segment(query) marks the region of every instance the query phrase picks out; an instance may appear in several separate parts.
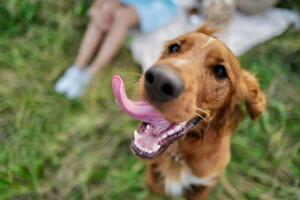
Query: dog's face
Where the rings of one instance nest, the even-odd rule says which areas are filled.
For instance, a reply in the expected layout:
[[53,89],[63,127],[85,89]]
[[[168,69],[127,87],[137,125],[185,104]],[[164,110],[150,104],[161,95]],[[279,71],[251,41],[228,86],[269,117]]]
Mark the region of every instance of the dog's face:
[[151,114],[143,111],[143,116],[136,117],[143,121],[141,127],[136,131],[132,147],[135,153],[141,157],[150,159],[160,155],[170,144],[183,136],[187,133],[200,122],[202,117],[208,123],[213,120],[220,121],[225,116],[229,116],[233,113],[240,102],[244,102],[252,118],[256,118],[263,110],[265,105],[265,96],[261,91],[258,83],[255,77],[249,73],[241,69],[238,60],[230,50],[219,40],[206,34],[199,32],[193,32],[177,38],[167,44],[160,58],[145,74],[141,79],[140,90],[142,97],[158,110],[162,117],[151,109]]
[[202,33],[195,32],[185,35],[171,41],[166,44],[165,48],[160,58],[145,74],[142,80],[141,91],[145,99],[152,103],[170,122],[179,122],[191,119],[199,114],[205,117],[214,116],[222,109],[230,104],[234,104],[238,99],[238,96],[241,96],[241,81],[242,75],[238,60],[224,44],[217,39]]

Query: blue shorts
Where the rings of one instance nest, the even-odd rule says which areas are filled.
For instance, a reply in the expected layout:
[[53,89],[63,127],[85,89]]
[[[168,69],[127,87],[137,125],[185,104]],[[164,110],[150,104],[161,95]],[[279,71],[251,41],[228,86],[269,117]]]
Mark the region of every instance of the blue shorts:
[[150,32],[156,29],[157,28],[167,24],[168,23],[173,19],[176,14],[178,10],[178,6],[174,3],[174,0],[121,0],[122,3],[130,7],[134,8],[137,12],[139,16],[140,20],[140,28],[142,32]]

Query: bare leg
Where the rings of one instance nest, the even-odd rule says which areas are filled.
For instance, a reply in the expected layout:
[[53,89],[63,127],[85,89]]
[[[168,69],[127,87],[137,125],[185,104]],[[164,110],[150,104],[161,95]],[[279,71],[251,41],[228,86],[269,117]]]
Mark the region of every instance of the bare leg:
[[90,72],[93,76],[96,72],[107,64],[115,55],[121,46],[125,38],[130,27],[137,25],[139,22],[139,18],[135,10],[131,8],[122,6],[116,9],[113,14],[113,20],[112,25],[105,38],[96,58],[92,63],[91,65]]
[[111,14],[115,7],[117,7],[121,5],[117,2],[113,2],[108,0],[95,0],[94,3],[89,11],[89,15],[91,18],[91,20],[86,31],[83,39],[77,56],[74,63],[77,67],[81,68],[85,67],[89,63],[97,48],[103,36],[108,30],[109,26],[109,22],[112,14]]
[[80,49],[76,58],[75,65],[76,66],[80,68],[84,68],[87,65],[94,54],[97,47],[104,33],[102,30],[93,20],[90,22],[86,31],[83,39],[81,43]]

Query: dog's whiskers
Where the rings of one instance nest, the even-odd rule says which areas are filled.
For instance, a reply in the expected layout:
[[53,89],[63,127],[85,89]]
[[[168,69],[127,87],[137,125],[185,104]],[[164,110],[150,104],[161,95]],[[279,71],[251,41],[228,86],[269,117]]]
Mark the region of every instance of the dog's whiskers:
[[207,119],[199,113],[196,112],[195,115],[201,118],[205,121],[207,121]]
[[126,88],[127,89],[129,89],[139,83],[139,80],[135,80],[137,81],[134,81],[129,84],[128,85]]
[[205,110],[198,107],[196,107],[196,110],[206,115],[205,116],[205,117],[209,117],[209,112]]
[[143,75],[144,74],[133,72],[128,72],[128,74],[135,75],[135,76],[142,77]]

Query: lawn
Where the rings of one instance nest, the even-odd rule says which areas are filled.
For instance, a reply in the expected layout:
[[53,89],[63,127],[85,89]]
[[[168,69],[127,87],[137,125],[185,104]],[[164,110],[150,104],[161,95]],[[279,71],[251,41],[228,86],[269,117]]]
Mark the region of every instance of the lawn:
[[[166,199],[151,194],[144,188],[144,167],[143,162],[134,157],[128,147],[132,137],[132,133],[138,124],[120,111],[115,104],[111,91],[111,75],[120,74],[128,85],[127,90],[133,98],[136,93],[136,82],[139,78],[140,68],[133,60],[128,49],[125,46],[115,60],[97,76],[86,95],[79,100],[70,101],[52,91],[54,83],[74,58],[87,21],[85,13],[91,1],[77,0],[52,1],[32,0],[6,0],[6,4],[0,2],[0,174],[0,199],[121,199]],[[257,75],[268,98],[267,110],[260,119],[253,123],[248,117],[235,133],[232,144],[232,160],[219,185],[210,199],[239,199],[287,200],[300,199],[300,32],[291,28],[281,36],[259,46],[240,58],[242,65]],[[300,2],[288,1],[285,5],[299,10]]]

